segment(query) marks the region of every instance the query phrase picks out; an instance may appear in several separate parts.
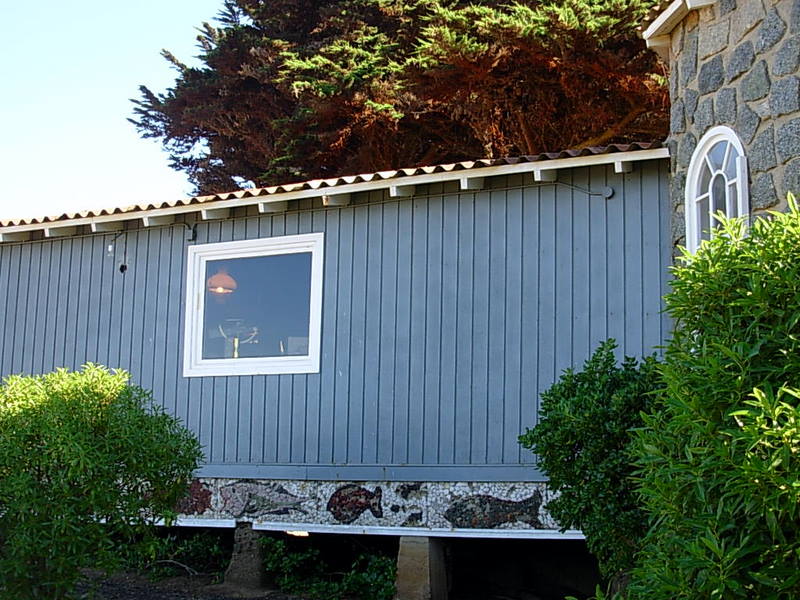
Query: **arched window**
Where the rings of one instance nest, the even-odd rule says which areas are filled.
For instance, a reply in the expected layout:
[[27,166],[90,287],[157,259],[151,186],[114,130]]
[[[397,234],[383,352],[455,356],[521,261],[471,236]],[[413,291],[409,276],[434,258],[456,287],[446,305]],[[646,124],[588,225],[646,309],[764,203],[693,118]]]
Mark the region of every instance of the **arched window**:
[[732,129],[724,126],[717,126],[708,131],[700,140],[692,156],[689,166],[685,193],[686,247],[691,252],[695,252],[702,240],[710,238],[718,224],[712,216],[721,211],[728,217],[740,217],[748,214],[747,168],[743,145]]

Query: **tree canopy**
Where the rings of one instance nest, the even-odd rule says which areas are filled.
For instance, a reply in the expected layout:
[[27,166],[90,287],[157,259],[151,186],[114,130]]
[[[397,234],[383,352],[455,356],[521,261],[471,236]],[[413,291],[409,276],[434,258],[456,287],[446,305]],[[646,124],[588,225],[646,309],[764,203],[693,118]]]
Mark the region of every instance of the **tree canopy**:
[[666,133],[667,96],[663,67],[635,30],[655,0],[313,0],[226,0],[214,26],[204,23],[198,37],[201,67],[188,67],[166,50],[162,54],[179,70],[174,86],[160,94],[141,86],[132,121],[142,137],[159,139],[168,150],[173,168],[186,172],[200,193],[221,192],[251,182],[260,186],[297,180],[475,158],[528,154],[574,147],[663,137]]

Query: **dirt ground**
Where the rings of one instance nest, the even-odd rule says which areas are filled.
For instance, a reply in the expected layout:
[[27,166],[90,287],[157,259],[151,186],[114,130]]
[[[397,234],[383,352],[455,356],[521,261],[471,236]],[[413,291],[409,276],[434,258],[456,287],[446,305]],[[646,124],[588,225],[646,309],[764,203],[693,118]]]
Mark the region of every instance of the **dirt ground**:
[[202,575],[191,577],[175,577],[156,581],[152,581],[143,576],[131,574],[118,574],[111,577],[105,577],[96,573],[89,573],[79,586],[75,597],[80,600],[239,600],[246,598],[265,600],[304,600],[295,596],[289,596],[276,590],[247,590],[214,583],[211,577]]
[[[301,597],[288,595],[276,590],[247,590],[214,583],[211,577],[206,575],[176,577],[154,581],[140,575],[130,574],[118,574],[111,577],[104,577],[99,574],[89,574],[79,586],[74,598],[78,600],[240,600],[244,599],[263,600],[308,600]],[[458,593],[450,597],[456,600],[550,600],[563,598],[564,594],[550,595],[540,595],[521,590],[507,591],[496,593],[475,590],[474,593]]]
[[[95,575],[87,578],[79,587],[75,596],[76,600],[240,600],[248,598],[255,600],[307,600],[301,597],[292,596],[273,590],[252,591],[227,587],[220,584],[214,584],[207,576],[179,577],[156,581],[151,581],[139,575],[121,574],[106,578]],[[476,595],[458,596],[459,600],[544,600],[540,596],[523,592],[517,594],[485,595],[480,593]]]
[[[308,600],[301,597],[287,595],[275,590],[262,590],[258,591],[239,589],[213,583],[209,576],[177,577],[155,581],[139,575],[121,574],[106,578],[96,574],[90,574],[79,586],[75,596],[76,600],[240,600],[244,599],[263,600]],[[544,600],[545,597],[524,592],[496,594],[484,594],[479,592],[475,594],[458,595],[458,600]]]

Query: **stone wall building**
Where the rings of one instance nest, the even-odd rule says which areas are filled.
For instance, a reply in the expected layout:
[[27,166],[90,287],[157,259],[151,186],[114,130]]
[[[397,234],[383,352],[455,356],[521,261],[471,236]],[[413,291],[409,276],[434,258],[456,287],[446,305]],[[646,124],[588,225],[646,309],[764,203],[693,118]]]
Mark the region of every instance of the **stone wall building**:
[[[673,243],[692,247],[693,241],[686,237],[687,227],[692,228],[692,217],[686,214],[697,185],[712,185],[707,181],[691,181],[691,159],[702,160],[700,145],[709,132],[729,138],[731,130],[738,138],[743,154],[744,180],[739,182],[746,214],[757,214],[766,210],[785,207],[787,192],[800,190],[800,47],[800,0],[678,0],[662,4],[655,18],[644,31],[645,40],[669,62],[670,72],[671,123],[668,143],[671,153],[673,220]],[[731,175],[735,169],[731,160]],[[719,179],[720,190],[724,178]]]

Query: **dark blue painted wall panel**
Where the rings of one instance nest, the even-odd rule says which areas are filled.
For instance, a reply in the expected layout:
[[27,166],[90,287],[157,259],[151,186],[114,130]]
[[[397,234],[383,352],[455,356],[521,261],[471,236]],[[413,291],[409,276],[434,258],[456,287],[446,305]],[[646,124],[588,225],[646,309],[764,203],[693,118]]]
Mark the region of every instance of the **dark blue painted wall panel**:
[[[534,184],[530,174],[488,179],[486,190],[464,193],[451,183],[421,187],[413,199],[390,199],[380,190],[356,195],[348,208],[328,208],[303,200],[283,215],[257,215],[253,209],[238,209],[232,220],[196,223],[196,242],[186,224],[0,246],[0,373],[45,372],[60,367],[76,368],[89,361],[130,370],[136,382],[154,391],[155,398],[197,433],[206,450],[205,475],[320,479],[527,480],[540,478],[531,454],[519,448],[516,436],[535,423],[538,397],[566,367],[579,366],[602,339],[616,337],[626,355],[647,355],[668,336],[669,320],[661,311],[670,258],[667,161],[638,162],[632,174],[616,174],[606,165],[558,172],[561,185]],[[324,290],[320,373],[303,375],[182,378],[186,248],[191,244],[267,237],[325,231]],[[616,191],[609,201],[582,191],[607,185]]]

